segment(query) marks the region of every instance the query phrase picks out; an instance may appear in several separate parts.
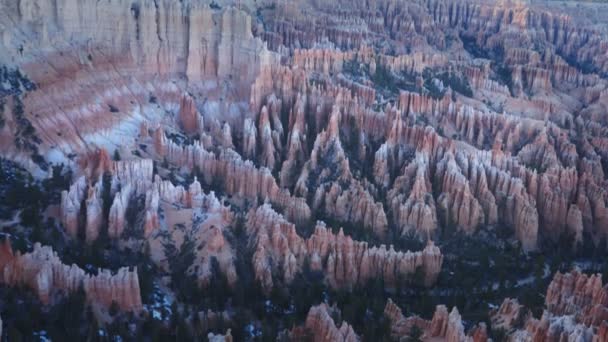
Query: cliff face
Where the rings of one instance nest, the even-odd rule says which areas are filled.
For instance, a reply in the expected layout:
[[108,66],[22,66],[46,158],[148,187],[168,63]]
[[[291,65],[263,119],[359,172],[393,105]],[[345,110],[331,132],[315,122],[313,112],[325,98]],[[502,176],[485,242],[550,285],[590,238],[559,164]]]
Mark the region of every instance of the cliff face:
[[[251,35],[251,17],[233,7],[218,12],[207,5],[189,1],[176,3],[169,1],[162,2],[113,0],[105,3],[64,1],[50,3],[36,0],[15,2],[3,1],[0,27],[3,64],[16,64],[36,86],[23,101],[27,116],[40,136],[42,156],[50,150],[67,155],[73,152],[80,152],[92,145],[104,146],[111,150],[118,146],[117,141],[135,142],[136,134],[135,126],[149,118],[155,123],[169,109],[173,109],[187,89],[191,94],[204,92],[212,101],[213,115],[224,121],[221,112],[232,112],[230,123],[237,122],[240,110],[233,103],[246,102],[249,96],[250,85],[265,65],[277,64],[277,55],[269,52],[262,41]],[[218,103],[225,98],[230,98],[230,104]],[[186,122],[188,133],[192,128],[193,122]]]
[[[51,3],[33,0],[16,2],[2,2],[3,15],[19,25],[35,28],[42,33],[24,45],[21,53],[27,55],[67,48],[68,44],[80,44],[85,60],[89,52],[95,60],[95,52],[103,56],[122,56],[116,61],[129,63],[132,71],[136,65],[138,72],[149,74],[172,75],[185,74],[191,82],[214,77],[224,78],[231,74],[243,76],[252,79],[258,70],[261,61],[266,62],[270,57],[262,52],[263,46],[261,41],[252,39],[250,17],[234,8],[218,13],[205,5],[192,2],[175,3],[170,1],[159,2],[143,1],[130,2],[115,0],[105,3],[89,2],[60,1]],[[17,39],[18,35],[12,32],[10,27],[3,27],[3,33],[9,46],[18,46]],[[60,37],[53,32],[62,32]]]
[[44,304],[51,304],[53,294],[57,291],[63,291],[69,294],[83,287],[88,301],[109,309],[113,302],[117,303],[122,310],[129,311],[140,311],[142,307],[137,270],[130,270],[126,268],[120,268],[115,275],[108,270],[99,270],[97,275],[90,275],[75,265],[70,266],[63,264],[55,252],[49,247],[35,244],[32,252],[22,255],[18,253],[13,255],[7,240],[4,248],[8,248],[7,252],[3,253],[2,268],[2,282],[10,286],[25,286],[33,290]]

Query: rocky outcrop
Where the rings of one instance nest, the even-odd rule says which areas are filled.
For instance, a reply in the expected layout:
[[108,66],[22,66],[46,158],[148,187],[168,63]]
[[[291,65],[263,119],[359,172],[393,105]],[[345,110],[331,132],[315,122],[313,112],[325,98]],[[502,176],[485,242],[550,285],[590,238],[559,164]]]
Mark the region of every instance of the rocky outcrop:
[[311,307],[308,313],[304,326],[301,328],[293,328],[290,334],[292,340],[299,340],[307,336],[315,341],[330,342],[337,341],[350,342],[359,341],[360,339],[356,334],[351,326],[347,322],[343,321],[339,327],[336,325],[330,313],[337,310],[336,308],[330,307],[325,304],[319,304],[321,305]]
[[184,93],[180,101],[179,116],[180,124],[182,128],[186,133],[190,134],[194,134],[198,132],[202,127],[198,127],[199,121],[199,115],[194,102],[193,98]]
[[[131,203],[133,195],[145,194],[152,185],[153,163],[149,158],[139,160],[117,161],[108,161],[106,169],[95,178],[80,177],[70,186],[69,190],[62,191],[60,211],[61,215],[61,222],[70,237],[77,239],[80,227],[84,227],[85,242],[90,243],[96,241],[100,234],[103,225],[107,223],[108,236],[112,238],[119,238],[124,230],[126,221],[125,217],[127,209]],[[110,209],[107,217],[104,217],[103,205],[108,205]],[[104,203],[104,193],[110,194],[111,203]],[[84,221],[80,223],[81,209],[84,205]],[[90,168],[86,168],[84,173],[95,174],[99,172],[92,172]],[[103,177],[109,177],[110,180],[108,184],[103,181]],[[104,184],[109,187],[105,189]]]
[[[317,135],[310,159],[304,166],[297,181],[295,193],[305,198],[312,198],[313,205],[312,209],[327,215],[331,215],[340,221],[360,224],[382,237],[386,235],[388,222],[382,204],[375,201],[373,197],[365,187],[352,176],[346,155],[339,136],[340,114],[337,107],[334,107],[326,130]],[[315,189],[314,195],[310,192]]]
[[418,328],[422,334],[419,338],[425,341],[433,341],[470,342],[488,342],[487,328],[483,322],[469,330],[469,334],[465,334],[463,322],[457,308],[455,306],[450,313],[444,305],[437,306],[431,321],[425,320],[417,316],[413,316],[405,318],[398,306],[389,299],[385,307],[384,314],[389,320],[391,328],[391,336],[396,340],[408,339],[413,328]]
[[11,254],[3,255],[1,279],[3,283],[12,286],[25,286],[33,290],[44,304],[51,304],[53,295],[59,290],[69,294],[83,288],[89,302],[100,305],[107,309],[115,302],[122,309],[126,311],[140,311],[142,307],[137,270],[130,270],[126,268],[120,268],[115,275],[108,270],[99,270],[97,275],[90,275],[75,265],[70,266],[63,264],[55,252],[49,247],[36,243],[32,252],[24,254]]
[[417,327],[422,333],[430,328],[430,322],[423,319],[417,316],[404,317],[400,308],[389,298],[384,310],[384,316],[390,320],[391,335],[395,340],[399,340],[408,337],[414,327]]
[[[266,291],[270,291],[277,280],[289,284],[302,269],[306,261],[312,270],[322,271],[328,284],[334,288],[351,288],[358,284],[365,284],[369,279],[382,278],[387,288],[395,288],[411,282],[417,273],[421,272],[424,285],[429,286],[435,282],[441,268],[443,258],[438,248],[431,242],[421,251],[413,253],[409,251],[404,253],[395,251],[393,246],[368,247],[366,242],[355,241],[341,230],[336,235],[320,221],[317,225],[314,232],[308,239],[304,239],[297,234],[295,227],[265,204],[248,214],[246,226],[250,235],[250,240],[255,249],[253,265],[257,279]],[[283,279],[275,279],[273,275],[279,273]]]
[[[223,10],[212,9],[206,4],[138,1],[134,2],[119,0],[102,5],[94,1],[79,3],[81,10],[75,10],[69,0],[50,4],[36,0],[20,3],[3,3],[2,36],[3,59],[19,66],[37,86],[23,100],[25,115],[39,134],[41,157],[50,152],[64,159],[72,153],[83,153],[102,146],[111,151],[126,144],[134,144],[138,137],[138,128],[142,121],[151,119],[156,125],[169,110],[177,114],[181,96],[186,92],[193,96],[203,89],[213,102],[210,116],[217,116],[232,105],[213,107],[224,95],[231,100],[240,101],[248,97],[251,83],[264,67],[277,64],[279,56],[268,51],[261,40],[251,35],[251,18],[245,12],[229,7]],[[223,81],[231,83],[230,90],[222,88]],[[194,122],[186,121],[188,131]],[[236,118],[232,118],[231,125],[240,121]]]
[[437,182],[441,182],[444,191],[438,199],[438,203],[442,213],[445,218],[443,224],[447,226],[455,225],[458,229],[462,229],[467,233],[473,233],[485,220],[483,209],[481,205],[471,191],[468,181],[460,171],[452,155],[448,152],[438,165],[438,170],[435,178]]
[[132,191],[132,187],[128,184],[121,187],[121,191],[117,192],[115,196],[109,211],[108,222],[108,236],[111,238],[119,238],[124,231],[126,222],[126,212],[130,202]]
[[[213,192],[206,194],[202,193],[201,185],[196,178],[187,190],[180,186],[175,186],[169,181],[163,181],[157,176],[152,188],[147,195],[150,200],[146,209],[146,218],[154,215],[155,219],[148,227],[144,226],[144,235],[150,248],[150,258],[158,265],[167,270],[171,270],[174,253],[192,253],[194,257],[190,265],[180,265],[187,268],[186,274],[193,276],[201,287],[206,287],[212,278],[218,276],[224,276],[230,286],[235,286],[238,280],[235,265],[235,253],[231,245],[224,236],[225,232],[233,222],[233,214],[228,207],[222,205]],[[214,263],[218,266],[219,274],[215,274]],[[162,207],[163,217],[159,217],[158,212]]]
[[[19,67],[33,84],[28,87],[0,73],[0,141],[2,157],[17,160],[40,179],[45,160],[71,167],[76,181],[62,193],[59,218],[69,236],[93,243],[106,231],[115,244],[142,245],[159,268],[170,272],[178,252],[194,257],[183,272],[204,287],[219,275],[232,287],[238,286],[235,234],[242,214],[248,209],[246,226],[254,278],[266,293],[292,283],[309,269],[323,276],[323,282],[334,290],[349,290],[379,279],[390,293],[417,282],[432,287],[441,271],[443,256],[432,241],[504,228],[528,252],[569,239],[575,248],[608,238],[608,196],[606,174],[608,151],[608,40],[602,27],[593,22],[602,6],[568,6],[568,14],[550,2],[421,0],[416,2],[387,0],[322,2],[314,0],[282,3],[245,1],[230,8],[231,1],[107,0],[0,1],[0,61]],[[432,321],[404,316],[395,303],[389,302],[385,310],[395,340],[406,337],[414,325],[422,329],[427,340],[485,341],[489,332],[503,327],[513,341],[601,340],[608,335],[605,287],[598,277],[574,273],[556,276],[547,293],[546,314],[534,319],[517,301],[508,299],[491,314],[491,330],[480,324],[467,330],[457,309],[438,306]],[[136,272],[122,269],[115,276],[105,270],[91,277],[75,266],[67,267],[42,246],[30,254],[14,256],[12,250],[0,246],[1,280],[33,288],[44,302],[51,302],[57,289],[70,293],[82,285],[91,301],[106,307],[116,300],[128,311],[140,306]],[[354,329],[346,324],[336,327],[329,307],[313,307],[304,328],[295,328],[292,336],[326,340],[356,340]],[[412,235],[428,243],[423,250],[414,252],[394,250]],[[36,147],[27,153],[15,148],[30,138]],[[372,234],[374,243],[351,238]],[[120,154],[125,161],[112,161],[110,150]],[[52,206],[43,215],[57,217]]]
[[85,240],[87,243],[91,243],[96,240],[99,236],[102,224],[104,219],[102,209],[103,205],[101,196],[102,188],[102,182],[98,180],[95,186],[90,186],[88,190],[88,196],[86,200],[86,212],[85,235]]
[[399,224],[399,228],[402,235],[405,235],[413,231],[427,239],[432,238],[438,225],[436,204],[432,194],[431,184],[429,178],[428,161],[425,155],[419,154],[417,159],[406,166],[402,175],[397,177],[394,182],[392,189],[387,193],[387,199],[391,204],[390,208],[395,222]]
[[219,157],[208,151],[198,142],[185,147],[180,146],[171,141],[164,140],[162,150],[168,161],[175,164],[193,169],[196,166],[204,176],[202,180],[207,184],[220,183],[225,191],[229,194],[254,201],[268,199],[274,204],[283,209],[287,216],[297,222],[306,222],[310,217],[310,210],[305,201],[301,198],[291,196],[287,190],[279,188],[269,169],[265,168],[256,168],[251,161],[243,161],[237,153],[230,149],[220,149]]
[[69,190],[62,191],[61,204],[61,221],[69,235],[74,238],[77,237],[78,233],[80,209],[86,196],[87,186],[85,177],[81,176],[70,186]]
[[520,340],[527,341],[527,340],[534,341],[596,341],[598,336],[594,334],[593,329],[585,325],[576,323],[572,316],[555,316],[545,310],[540,320],[536,319],[531,319],[526,322],[525,330],[519,330],[512,334],[511,340],[516,341]]
[[432,319],[429,329],[429,337],[438,337],[443,338],[448,342],[455,342],[466,341],[466,337],[460,315],[457,308],[455,306],[449,314],[447,308],[442,305],[438,305]]
[[548,311],[556,315],[572,315],[580,322],[586,325],[591,325],[598,326],[603,321],[608,319],[608,288],[602,284],[602,279],[600,274],[588,276],[575,270],[575,271],[564,274],[557,272],[548,288],[545,301]]
[[230,329],[228,329],[224,335],[218,334],[209,333],[206,338],[211,342],[232,342],[233,340]]
[[327,74],[332,73],[340,72],[342,68],[345,59],[350,59],[349,53],[345,53],[338,50],[322,49],[295,49],[293,57],[293,64],[302,68],[307,71],[315,71]]
[[516,299],[506,298],[502,303],[499,308],[490,312],[491,324],[493,329],[500,329],[506,331],[511,331],[517,328],[521,328],[527,317],[527,313],[525,309]]
[[539,320],[529,315],[522,316],[524,309],[515,300],[505,300],[499,309],[491,314],[493,327],[508,329],[509,341],[602,341],[606,333],[606,326],[605,322],[608,317],[606,287],[602,287],[602,280],[600,275],[586,275],[577,270],[564,274],[557,272],[548,288],[545,298],[545,310]]
[[[5,5],[3,39],[7,60],[16,60],[38,86],[25,97],[26,114],[43,138],[43,150],[55,145],[76,152],[123,139],[135,145],[144,120],[152,127],[179,124],[191,137],[200,134],[200,146],[218,156],[217,145],[238,151],[255,165],[280,171],[274,182],[280,190],[260,191],[253,197],[262,202],[267,196],[272,203],[305,221],[312,215],[334,216],[345,222],[364,226],[383,236],[390,220],[404,233],[414,231],[423,237],[435,236],[436,227],[448,225],[471,235],[481,226],[507,223],[527,251],[536,248],[537,240],[562,235],[602,237],[608,220],[601,147],[605,83],[598,75],[607,70],[605,38],[598,31],[575,20],[576,15],[558,15],[553,8],[521,3],[463,4],[432,0],[417,4],[367,3],[359,1],[345,6],[278,6],[269,18],[266,10],[259,13],[263,25],[251,24],[251,18],[235,7],[217,11],[202,4],[161,2],[153,6],[143,1],[102,5],[89,1],[80,5],[91,11],[73,11],[66,1],[50,4],[31,0]],[[375,165],[374,184],[364,169],[349,165],[349,175],[336,168],[345,184],[337,180],[309,186],[322,172],[323,166],[309,169],[303,165],[330,149],[339,140],[348,164]],[[505,153],[503,165],[487,161],[455,174],[435,176],[437,165],[450,160],[445,151],[470,157],[493,149]],[[403,184],[404,148],[405,144],[419,153],[428,152],[428,183],[442,185],[438,192],[421,183]],[[408,80],[391,90],[395,102],[386,104],[378,72]],[[429,91],[427,81],[439,80],[443,74],[464,76],[466,86],[448,78],[440,81],[452,90],[441,96]],[[507,174],[509,188],[484,187],[490,165]],[[66,197],[64,223],[71,233],[78,230],[71,213],[84,200]],[[161,156],[179,152],[155,133],[155,151]],[[346,75],[345,62],[362,65],[361,75]],[[388,189],[397,184],[390,201],[379,196],[378,189]],[[106,168],[107,151],[93,169],[93,175]],[[43,34],[27,37],[24,47],[20,37],[38,29]],[[293,190],[305,200],[292,199],[285,189]],[[463,96],[462,86],[475,89],[472,95]],[[177,165],[201,166],[183,158]],[[176,115],[178,120],[165,120],[167,114]],[[276,52],[268,52],[261,38]],[[319,149],[310,143],[321,138]],[[292,12],[296,7],[303,12],[296,17]],[[520,193],[517,179],[528,194]],[[39,65],[52,64],[51,72]],[[403,120],[403,127],[390,129]]]

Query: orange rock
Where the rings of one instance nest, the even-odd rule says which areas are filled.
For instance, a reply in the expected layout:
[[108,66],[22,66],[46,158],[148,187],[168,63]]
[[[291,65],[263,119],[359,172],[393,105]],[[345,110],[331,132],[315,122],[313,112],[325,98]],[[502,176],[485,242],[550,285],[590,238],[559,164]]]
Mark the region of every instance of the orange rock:
[[183,94],[181,100],[180,99],[179,118],[181,126],[186,133],[191,134],[195,134],[201,129],[198,125],[199,119],[199,115],[194,102],[193,98],[186,94]]

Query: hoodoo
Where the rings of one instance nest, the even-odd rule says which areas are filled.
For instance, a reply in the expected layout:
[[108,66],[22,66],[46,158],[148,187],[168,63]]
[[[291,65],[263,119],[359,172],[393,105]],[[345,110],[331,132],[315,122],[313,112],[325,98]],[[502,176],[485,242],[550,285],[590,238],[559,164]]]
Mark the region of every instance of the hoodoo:
[[608,334],[607,253],[608,223],[608,5],[600,1],[440,0],[180,0],[0,0],[0,340],[101,340],[324,341],[606,341]]

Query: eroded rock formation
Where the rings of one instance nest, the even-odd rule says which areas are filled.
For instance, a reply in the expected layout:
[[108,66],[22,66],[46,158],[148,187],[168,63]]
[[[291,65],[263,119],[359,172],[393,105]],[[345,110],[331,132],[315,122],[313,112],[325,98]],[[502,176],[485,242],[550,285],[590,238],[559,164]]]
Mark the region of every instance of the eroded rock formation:
[[33,290],[44,304],[52,303],[52,297],[58,290],[69,294],[83,288],[86,294],[87,300],[92,303],[101,305],[107,309],[115,302],[122,309],[128,311],[140,311],[142,307],[137,269],[120,268],[115,274],[108,270],[99,270],[97,275],[90,275],[76,265],[64,265],[50,246],[42,246],[36,243],[32,252],[24,254],[13,254],[7,239],[2,249],[7,249],[2,255],[2,282],[10,286],[25,286]]
[[310,338],[315,341],[331,342],[336,341],[353,342],[361,340],[355,333],[352,327],[345,321],[338,327],[332,318],[330,313],[338,308],[330,307],[326,304],[321,304],[310,308],[304,326],[294,328],[290,333],[290,338],[293,340],[300,340],[304,338]]
[[558,341],[562,340],[575,341],[602,341],[605,336],[605,323],[608,312],[608,302],[606,298],[606,286],[602,285],[601,275],[586,275],[577,270],[573,270],[569,273],[556,273],[547,290],[545,298],[545,310],[540,318],[535,318],[522,306],[515,300],[506,298],[499,309],[490,313],[493,327],[503,329],[508,333],[510,341]]
[[[2,68],[0,95],[0,141],[2,156],[18,162],[39,178],[61,162],[77,175],[61,195],[58,213],[51,207],[44,216],[58,218],[69,237],[91,244],[106,234],[113,242],[145,245],[152,261],[169,272],[175,251],[195,255],[185,272],[205,287],[218,270],[232,288],[238,285],[236,244],[233,235],[245,215],[246,237],[256,280],[268,294],[275,287],[289,285],[307,267],[323,274],[326,285],[346,291],[378,278],[392,292],[419,278],[426,287],[435,284],[444,261],[438,245],[454,234],[472,235],[504,228],[528,252],[571,240],[573,249],[608,237],[608,184],[606,178],[608,154],[608,40],[604,31],[584,15],[589,6],[569,7],[568,14],[554,5],[516,1],[424,0],[419,2],[363,1],[264,3],[219,1],[208,4],[194,1],[144,0],[78,1],[0,0],[0,61],[23,74],[16,78]],[[608,335],[605,290],[599,277],[575,273],[556,275],[547,292],[545,315],[534,319],[516,300],[506,300],[492,315],[492,326],[508,330],[512,340],[601,340]],[[107,306],[115,299],[126,311],[141,308],[135,272],[122,269],[115,275],[103,270],[93,277],[76,267],[63,265],[50,248],[37,246],[32,254],[16,255],[0,250],[3,282],[30,286],[47,303],[56,289],[70,292],[82,285],[91,301]],[[458,309],[438,306],[432,321],[403,316],[396,304],[388,302],[385,312],[394,338],[405,337],[414,325],[424,330],[426,338],[453,341],[486,341],[488,333],[482,323],[466,333]],[[328,306],[313,307],[301,333],[311,332],[316,340],[357,340],[354,329],[345,323],[336,328]],[[428,243],[421,252],[399,251],[393,248],[413,236]]]
[[268,292],[276,282],[272,275],[278,272],[282,277],[281,282],[290,283],[298,272],[301,272],[305,262],[309,263],[311,270],[322,271],[329,285],[335,288],[351,288],[357,284],[362,285],[371,279],[381,277],[388,288],[404,285],[413,280],[417,272],[422,272],[424,285],[429,286],[435,282],[441,268],[443,258],[439,249],[431,242],[420,252],[398,252],[391,246],[368,247],[367,242],[355,241],[342,230],[335,234],[321,222],[318,222],[313,233],[307,240],[299,236],[294,225],[286,220],[266,204],[248,214],[246,226],[251,237],[251,243],[255,248],[253,264],[257,279]]

